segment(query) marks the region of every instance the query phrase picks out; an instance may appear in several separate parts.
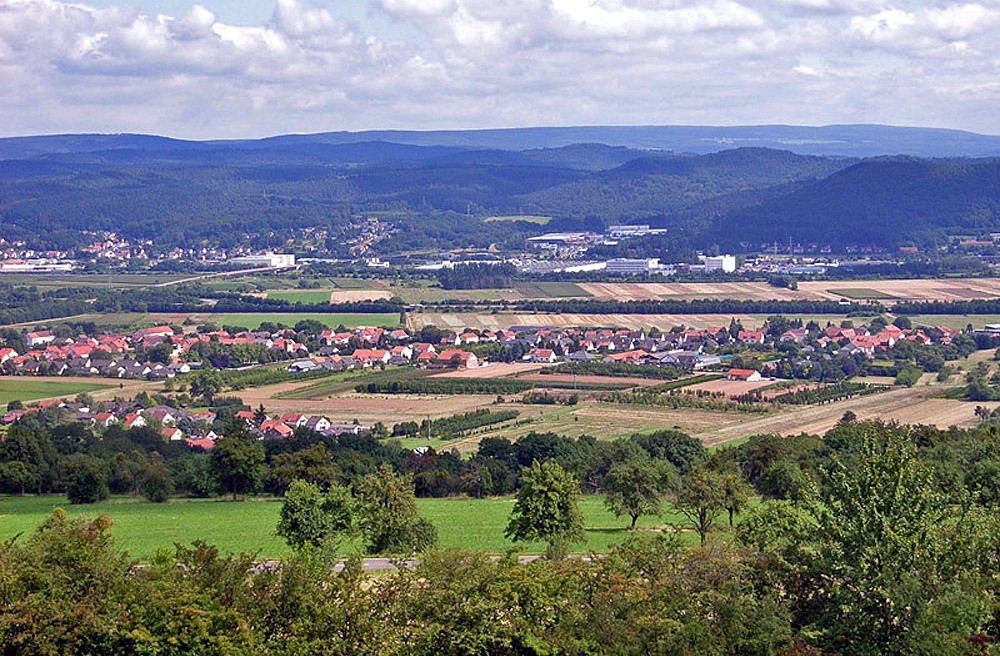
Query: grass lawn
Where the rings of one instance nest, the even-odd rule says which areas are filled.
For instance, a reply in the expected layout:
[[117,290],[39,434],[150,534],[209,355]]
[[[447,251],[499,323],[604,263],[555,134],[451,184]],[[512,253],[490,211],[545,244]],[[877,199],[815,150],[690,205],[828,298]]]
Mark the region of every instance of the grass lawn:
[[327,289],[325,290],[290,290],[274,291],[268,292],[267,297],[275,299],[286,300],[293,303],[299,302],[307,304],[318,304],[330,302],[330,295],[332,290]]
[[[262,558],[278,557],[290,551],[283,541],[273,534],[282,503],[272,499],[234,503],[224,500],[175,500],[162,505],[120,497],[101,504],[73,506],[61,495],[37,497],[0,496],[0,540],[7,540],[19,534],[29,534],[55,507],[64,507],[70,515],[108,515],[115,522],[111,532],[118,544],[134,557],[146,559],[161,549],[172,549],[175,543],[188,544],[200,538],[224,552],[251,552]],[[441,547],[465,548],[500,553],[513,546],[503,535],[514,501],[513,496],[487,499],[419,499],[421,514],[438,528]],[[590,495],[580,497],[580,505],[585,517],[586,541],[572,547],[576,552],[603,551],[628,537],[628,517],[616,518],[603,507],[603,497]],[[646,529],[672,522],[680,522],[679,516],[669,513],[660,518],[640,517],[639,526]],[[543,543],[522,544],[527,553],[544,552]],[[684,532],[685,539],[695,541],[694,534]],[[345,545],[344,552],[352,551],[357,545]]]
[[374,313],[368,314],[350,313],[240,313],[234,314],[214,315],[215,321],[220,325],[240,326],[247,328],[256,328],[263,322],[267,321],[292,326],[301,320],[315,320],[331,328],[342,324],[347,327],[360,326],[399,326],[399,315],[395,313]]
[[6,404],[14,400],[24,401],[84,393],[108,388],[109,385],[87,382],[83,379],[68,379],[64,381],[44,381],[36,380],[30,377],[5,377],[0,379],[0,404]]

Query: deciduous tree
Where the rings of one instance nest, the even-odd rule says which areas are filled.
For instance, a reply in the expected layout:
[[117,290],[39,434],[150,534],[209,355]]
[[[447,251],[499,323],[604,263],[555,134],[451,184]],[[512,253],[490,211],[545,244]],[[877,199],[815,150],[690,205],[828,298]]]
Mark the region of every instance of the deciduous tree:
[[536,462],[521,470],[521,485],[505,534],[508,538],[519,541],[545,540],[548,544],[549,556],[561,555],[570,544],[581,541],[584,537],[584,520],[578,506],[579,484],[573,475],[566,471],[556,461]]

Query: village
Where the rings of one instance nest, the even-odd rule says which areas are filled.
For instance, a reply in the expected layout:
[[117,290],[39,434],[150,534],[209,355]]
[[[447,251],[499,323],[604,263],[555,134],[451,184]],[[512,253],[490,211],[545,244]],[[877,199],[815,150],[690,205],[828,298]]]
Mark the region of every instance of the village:
[[[555,367],[589,363],[596,374],[603,365],[641,368],[658,367],[683,373],[714,372],[720,379],[750,383],[787,379],[834,382],[860,375],[877,359],[893,360],[921,349],[976,350],[974,335],[943,326],[928,328],[901,327],[880,319],[859,326],[806,324],[775,316],[756,329],[745,329],[737,323],[700,329],[676,327],[666,332],[656,330],[549,328],[516,325],[507,330],[449,331],[427,326],[418,331],[402,328],[362,326],[329,330],[316,322],[305,322],[292,328],[263,324],[259,330],[228,330],[208,325],[184,331],[182,327],[162,325],[125,332],[113,331],[71,335],[64,326],[24,332],[0,348],[0,365],[5,376],[74,376],[106,379],[159,381],[169,389],[196,389],[198,372],[241,373],[267,370],[284,381],[309,380],[338,372],[391,369],[423,369],[427,375],[454,371],[488,377],[504,363],[527,363]],[[195,449],[210,450],[222,431],[217,409],[174,407],[145,398],[91,402],[83,395],[76,399],[49,399],[24,407],[15,402],[0,419],[0,424],[10,425],[27,414],[58,407],[72,419],[103,431],[116,424],[125,429],[153,425],[166,441],[182,442]],[[247,429],[263,440],[288,439],[301,427],[323,435],[359,434],[372,428],[349,418],[292,412],[269,415],[263,406],[257,410],[238,409],[225,417],[244,420]]]

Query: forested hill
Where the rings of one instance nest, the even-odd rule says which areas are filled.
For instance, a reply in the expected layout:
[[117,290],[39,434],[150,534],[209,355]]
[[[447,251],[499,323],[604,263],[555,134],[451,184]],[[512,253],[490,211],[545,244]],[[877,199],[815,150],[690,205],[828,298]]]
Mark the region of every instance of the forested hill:
[[953,161],[905,158],[866,160],[826,177],[764,201],[760,204],[733,211],[717,220],[711,231],[712,237],[728,245],[737,245],[740,241],[763,242],[774,240],[784,242],[791,238],[797,241],[839,244],[870,244],[888,246],[912,244],[926,246],[940,242],[949,234],[979,234],[1000,229],[1000,159]]
[[[819,157],[760,147],[739,148],[700,155],[591,143],[519,150],[386,142],[323,143],[316,135],[244,142],[189,142],[137,135],[73,135],[0,141],[0,237],[26,240],[34,246],[68,248],[83,242],[80,230],[112,229],[132,238],[155,238],[157,249],[200,242],[233,246],[248,234],[267,234],[274,245],[304,226],[338,227],[370,212],[391,218],[396,235],[378,244],[383,253],[422,247],[485,247],[495,243],[522,244],[524,238],[547,230],[602,229],[611,223],[634,222],[668,228],[671,247],[739,246],[740,242],[799,242],[844,245],[940,244],[945,236],[1000,231],[1000,160]],[[527,214],[553,217],[547,226],[521,221],[486,222],[489,216]],[[1,159],[15,152],[25,154],[19,159]]]

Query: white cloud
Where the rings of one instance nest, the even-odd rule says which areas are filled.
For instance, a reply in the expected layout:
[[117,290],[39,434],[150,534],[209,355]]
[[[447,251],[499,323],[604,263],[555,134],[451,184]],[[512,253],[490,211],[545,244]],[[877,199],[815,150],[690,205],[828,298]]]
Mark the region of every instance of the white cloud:
[[[591,123],[763,123],[898,122],[996,130],[1000,90],[995,82],[1000,65],[1000,0],[958,3],[937,0],[747,0],[362,0],[389,25],[374,34],[339,16],[335,4],[311,0],[276,0],[271,20],[257,26],[222,23],[207,0],[176,16],[145,14],[127,6],[104,8],[55,0],[0,0],[0,75],[6,91],[0,97],[1,129],[9,134],[60,131],[140,131],[192,136],[246,136],[284,132],[375,127],[459,127]],[[425,35],[423,39],[402,39],[397,34]]]

